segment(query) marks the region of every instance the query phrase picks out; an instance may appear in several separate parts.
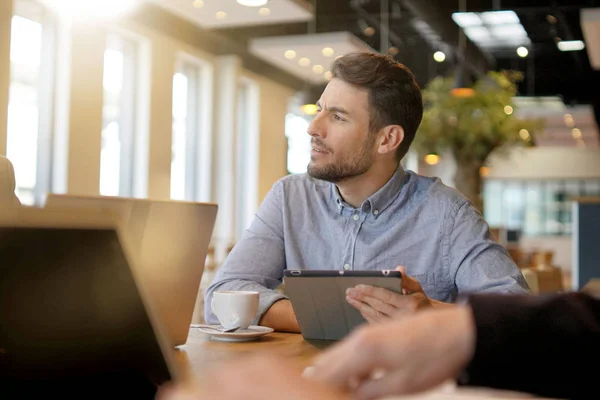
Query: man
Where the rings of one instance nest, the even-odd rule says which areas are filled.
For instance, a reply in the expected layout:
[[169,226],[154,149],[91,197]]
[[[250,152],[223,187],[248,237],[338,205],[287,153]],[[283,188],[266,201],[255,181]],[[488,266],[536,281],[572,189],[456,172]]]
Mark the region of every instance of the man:
[[312,152],[307,174],[288,176],[276,182],[260,207],[252,224],[229,255],[206,292],[205,315],[209,324],[218,322],[209,307],[214,290],[255,290],[260,292],[260,307],[255,322],[282,331],[299,332],[299,327],[290,302],[274,289],[281,283],[284,269],[390,269],[399,265],[407,275],[416,278],[418,285],[405,289],[410,295],[398,295],[382,289],[362,285],[348,291],[347,299],[370,322],[381,322],[401,310],[409,313],[422,307],[452,303],[461,292],[529,293],[527,284],[504,248],[491,239],[488,227],[479,212],[457,191],[442,184],[440,180],[428,178],[403,170],[399,163],[408,150],[422,118],[423,107],[420,89],[412,72],[391,58],[371,53],[352,53],[336,59],[331,70],[333,77],[318,102],[318,110],[307,131],[312,137]]
[[531,393],[540,396],[569,399],[594,398],[597,394],[597,369],[586,364],[585,360],[598,360],[600,356],[600,300],[582,292],[575,292],[534,297],[530,296],[487,294],[473,294],[463,306],[426,310],[410,316],[380,324],[361,327],[320,355],[302,379],[296,365],[271,356],[261,355],[239,360],[226,366],[221,366],[199,384],[200,391],[176,387],[162,393],[161,400],[206,399],[279,399],[284,392],[286,399],[310,399],[331,400],[384,398],[432,389],[449,380],[457,380],[460,385],[477,386]]

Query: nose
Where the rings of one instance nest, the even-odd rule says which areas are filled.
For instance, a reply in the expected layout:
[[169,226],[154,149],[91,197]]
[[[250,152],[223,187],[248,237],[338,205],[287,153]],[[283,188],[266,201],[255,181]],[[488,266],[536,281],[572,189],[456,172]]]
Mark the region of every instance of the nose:
[[326,130],[324,124],[322,120],[322,113],[317,113],[314,117],[310,123],[308,127],[307,132],[311,137],[315,137],[326,138]]

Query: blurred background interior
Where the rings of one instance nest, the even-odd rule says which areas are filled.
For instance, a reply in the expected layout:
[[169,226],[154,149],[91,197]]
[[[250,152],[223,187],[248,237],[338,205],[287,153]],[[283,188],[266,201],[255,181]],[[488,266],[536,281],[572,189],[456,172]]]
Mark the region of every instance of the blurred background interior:
[[310,139],[305,132],[315,110],[313,105],[331,76],[329,68],[334,58],[350,51],[385,52],[412,69],[425,92],[448,91],[444,103],[426,102],[427,109],[442,112],[441,130],[432,128],[432,115],[427,116],[414,149],[403,161],[405,168],[440,179],[464,192],[480,206],[497,240],[505,244],[537,294],[581,287],[591,277],[600,276],[600,255],[594,256],[600,225],[600,72],[600,2],[587,0],[380,0],[0,0],[0,151],[14,164],[17,195],[23,206],[41,206],[47,192],[218,202],[220,209],[204,281],[207,281],[252,219],[257,206],[275,181],[286,174],[304,173],[310,157]]

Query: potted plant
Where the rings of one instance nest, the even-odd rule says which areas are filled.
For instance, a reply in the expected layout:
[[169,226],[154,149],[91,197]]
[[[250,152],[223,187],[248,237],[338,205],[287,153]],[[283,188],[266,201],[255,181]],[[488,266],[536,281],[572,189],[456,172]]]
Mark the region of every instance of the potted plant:
[[516,107],[513,100],[517,93],[517,84],[523,77],[518,71],[490,71],[476,81],[470,90],[454,91],[454,77],[435,77],[423,90],[424,112],[423,119],[414,141],[414,147],[419,154],[452,154],[456,163],[455,187],[471,200],[479,210],[483,212],[481,171],[491,153],[504,151],[512,146],[534,146],[535,137],[543,128],[542,121],[521,119],[516,116]]

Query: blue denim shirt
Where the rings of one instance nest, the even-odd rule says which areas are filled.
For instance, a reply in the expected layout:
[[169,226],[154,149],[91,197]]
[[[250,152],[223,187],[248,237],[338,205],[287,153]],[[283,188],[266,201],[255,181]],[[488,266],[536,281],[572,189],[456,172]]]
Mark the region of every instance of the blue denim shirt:
[[205,293],[205,316],[208,323],[218,323],[209,307],[214,290],[255,290],[260,292],[259,312],[255,324],[269,307],[285,296],[273,289],[281,285],[284,269],[339,270],[343,269],[364,270],[392,269],[399,265],[405,266],[407,274],[419,280],[426,294],[431,298],[446,302],[454,302],[458,295],[479,292],[512,293],[530,293],[526,282],[505,248],[492,239],[487,224],[480,213],[456,190],[445,185],[437,178],[429,178],[399,168],[390,180],[358,208],[354,208],[343,201],[336,186],[331,183],[315,179],[305,174],[287,176],[276,182],[262,203],[252,223],[218,270],[214,280]]

